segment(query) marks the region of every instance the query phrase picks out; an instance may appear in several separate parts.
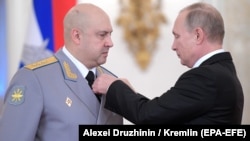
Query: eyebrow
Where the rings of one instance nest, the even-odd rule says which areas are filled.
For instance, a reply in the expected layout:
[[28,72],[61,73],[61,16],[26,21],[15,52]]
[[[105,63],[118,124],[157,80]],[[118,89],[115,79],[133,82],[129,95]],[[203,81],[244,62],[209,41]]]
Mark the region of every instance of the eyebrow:
[[110,34],[114,31],[109,31],[103,30],[101,31],[97,31],[97,33],[102,33],[100,34],[105,33],[105,34],[110,33]]

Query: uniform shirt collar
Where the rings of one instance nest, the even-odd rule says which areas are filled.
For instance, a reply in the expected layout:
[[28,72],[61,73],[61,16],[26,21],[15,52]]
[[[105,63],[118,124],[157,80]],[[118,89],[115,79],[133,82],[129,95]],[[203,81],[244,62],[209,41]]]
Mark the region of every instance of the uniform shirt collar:
[[[79,61],[69,52],[65,46],[62,48],[62,50],[69,59],[70,59],[80,72],[84,78],[86,77],[89,71],[87,67]],[[94,68],[90,70],[93,71],[93,72],[96,76],[96,68]]]

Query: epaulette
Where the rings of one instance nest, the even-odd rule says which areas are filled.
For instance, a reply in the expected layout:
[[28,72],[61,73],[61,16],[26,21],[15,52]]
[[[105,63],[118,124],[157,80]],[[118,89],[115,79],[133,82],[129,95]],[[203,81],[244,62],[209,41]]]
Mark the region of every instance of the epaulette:
[[25,66],[25,68],[32,70],[45,66],[56,62],[58,61],[56,57],[54,56],[47,58],[43,60],[30,64]]

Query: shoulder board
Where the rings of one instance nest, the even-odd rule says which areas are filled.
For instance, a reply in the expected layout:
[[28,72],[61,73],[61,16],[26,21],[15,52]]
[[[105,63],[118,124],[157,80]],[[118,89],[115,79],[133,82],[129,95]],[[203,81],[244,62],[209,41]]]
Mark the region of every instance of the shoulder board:
[[58,61],[56,57],[54,56],[47,58],[43,60],[30,64],[25,66],[25,68],[32,70],[45,66],[56,62]]

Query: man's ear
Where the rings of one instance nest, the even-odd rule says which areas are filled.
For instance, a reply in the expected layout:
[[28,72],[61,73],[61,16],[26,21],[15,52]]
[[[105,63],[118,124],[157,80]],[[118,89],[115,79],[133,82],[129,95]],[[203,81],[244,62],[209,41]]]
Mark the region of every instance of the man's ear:
[[205,36],[204,32],[202,28],[199,27],[195,29],[195,39],[198,45],[199,44],[204,40],[204,34]]
[[75,29],[72,29],[71,33],[71,37],[73,41],[77,44],[81,43],[80,42],[80,34],[79,30]]

